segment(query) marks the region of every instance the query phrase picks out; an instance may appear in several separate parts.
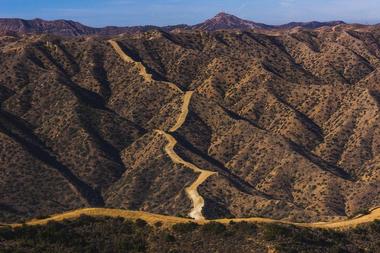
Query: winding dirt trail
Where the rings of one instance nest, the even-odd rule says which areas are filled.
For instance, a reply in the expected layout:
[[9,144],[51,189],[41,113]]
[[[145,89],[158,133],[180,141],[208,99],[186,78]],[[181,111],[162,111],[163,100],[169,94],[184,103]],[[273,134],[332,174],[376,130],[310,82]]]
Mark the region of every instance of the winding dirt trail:
[[203,198],[198,192],[198,187],[207,180],[207,178],[217,173],[201,169],[193,164],[185,161],[174,151],[174,148],[177,143],[176,139],[171,135],[161,130],[157,130],[155,131],[164,136],[167,139],[168,143],[165,147],[165,151],[174,163],[181,164],[190,169],[194,172],[200,174],[197,179],[197,180],[193,182],[190,186],[186,188],[186,192],[189,197],[192,201],[193,207],[189,215],[191,217],[196,220],[203,220],[205,219],[202,213],[203,208],[205,203]]
[[[169,226],[178,223],[183,223],[193,221],[189,218],[183,218],[179,217],[162,215],[149,213],[141,211],[134,211],[118,209],[98,208],[84,208],[66,212],[60,214],[52,215],[51,217],[44,219],[34,219],[25,223],[31,225],[44,225],[51,221],[59,222],[68,219],[78,219],[82,215],[86,215],[94,217],[115,217],[113,218],[121,217],[126,219],[130,219],[134,220],[139,219],[143,219],[149,223],[149,224],[153,225],[157,222],[162,222],[164,225]],[[0,224],[0,226],[20,227],[23,224]]]
[[380,207],[371,209],[373,210],[368,214],[356,217],[349,219],[337,221],[322,222],[302,223],[293,222],[281,220],[272,219],[268,218],[261,218],[257,217],[247,218],[223,219],[215,220],[222,223],[229,223],[230,221],[241,222],[241,221],[257,223],[269,223],[284,224],[293,225],[301,227],[311,228],[328,229],[348,229],[356,227],[356,226],[376,221],[376,220],[380,220]]
[[194,92],[193,91],[189,91],[185,93],[183,100],[184,100],[181,109],[181,113],[177,120],[176,124],[168,131],[170,132],[174,132],[178,130],[184,123],[186,120],[188,113],[189,109],[190,101]]
[[[326,229],[348,229],[364,224],[380,220],[380,207],[374,208],[368,214],[340,221],[305,223],[297,223],[288,221],[256,217],[248,218],[222,219],[210,220],[206,220],[202,214],[202,210],[204,206],[204,199],[199,194],[197,188],[211,176],[218,173],[204,170],[191,163],[185,161],[173,150],[177,142],[172,135],[161,130],[154,130],[158,133],[164,136],[169,143],[165,146],[165,151],[174,163],[181,164],[199,174],[198,178],[190,186],[186,188],[186,192],[193,203],[193,208],[189,215],[200,224],[204,224],[213,221],[224,223],[245,221],[255,223],[265,223],[288,224],[302,227]],[[186,223],[194,220],[191,219],[171,216],[161,215],[138,211],[131,211],[119,209],[95,208],[84,208],[51,216],[50,218],[39,220],[35,219],[25,223],[29,225],[42,225],[46,224],[50,221],[61,221],[65,219],[76,219],[83,215],[114,217],[121,217],[131,219],[143,219],[152,224],[157,222],[161,222],[166,226],[170,226],[177,223]],[[149,82],[153,81],[152,75],[148,73],[146,69],[142,63],[134,61],[132,58],[125,54],[116,41],[109,40],[109,42],[115,50],[125,62],[136,64],[145,80]],[[176,132],[184,123],[188,114],[190,102],[193,92],[189,91],[184,94],[184,100],[182,105],[181,112],[174,126],[168,132]],[[5,226],[18,227],[23,224],[0,224],[0,227]],[[167,83],[177,90],[181,90],[175,84]]]
[[[51,221],[62,221],[66,219],[76,219],[83,215],[87,215],[95,217],[120,217],[133,220],[142,219],[153,225],[157,222],[161,222],[164,226],[169,227],[178,223],[187,223],[193,221],[192,219],[173,216],[168,216],[138,211],[133,211],[117,209],[97,208],[85,208],[54,215],[49,218],[43,219],[36,219],[26,222],[27,225],[44,225]],[[369,214],[354,218],[340,221],[328,222],[302,223],[297,223],[266,218],[245,218],[227,219],[205,220],[195,220],[199,224],[205,224],[209,222],[218,222],[226,224],[232,221],[237,222],[243,221],[252,223],[277,224],[285,224],[308,228],[329,229],[347,230],[357,226],[372,222],[376,220],[380,220],[380,207],[372,210]],[[20,227],[24,224],[0,224],[0,226]]]
[[[190,186],[186,188],[186,192],[188,196],[192,201],[193,207],[189,215],[191,217],[196,220],[205,220],[205,219],[202,213],[202,210],[205,204],[203,197],[198,193],[198,187],[202,184],[211,176],[218,173],[215,172],[204,170],[191,163],[184,161],[174,150],[174,148],[177,143],[176,139],[171,135],[161,130],[157,130],[155,131],[162,135],[167,139],[168,143],[165,147],[165,151],[174,163],[181,164],[190,169],[195,173],[199,173],[197,180],[193,182]],[[185,93],[181,110],[181,113],[178,118],[176,124],[168,132],[174,132],[178,130],[184,123],[186,119],[188,114],[190,101],[194,91],[189,91]]]
[[[198,192],[198,186],[199,186],[206,181],[208,177],[217,173],[201,169],[191,163],[184,161],[180,156],[175,153],[174,148],[177,142],[173,136],[161,130],[157,130],[155,131],[165,136],[168,142],[165,148],[166,153],[167,153],[174,163],[181,164],[189,168],[195,172],[200,174],[196,181],[190,186],[186,188],[186,192],[193,204],[193,208],[188,215],[196,220],[203,220],[205,219],[202,213],[203,208],[205,203],[203,198]],[[139,74],[143,77],[146,82],[151,82],[155,81],[144,65],[140,62],[136,61],[131,57],[125,53],[116,40],[107,40],[111,45],[115,51],[121,58],[125,62],[134,64],[139,70]],[[175,124],[169,131],[171,133],[176,131],[183,125],[186,120],[188,114],[190,101],[194,91],[189,91],[184,94],[183,103],[181,109],[181,113],[178,118]],[[182,93],[182,90],[176,85],[172,83],[168,82],[163,82],[167,84],[172,88]]]

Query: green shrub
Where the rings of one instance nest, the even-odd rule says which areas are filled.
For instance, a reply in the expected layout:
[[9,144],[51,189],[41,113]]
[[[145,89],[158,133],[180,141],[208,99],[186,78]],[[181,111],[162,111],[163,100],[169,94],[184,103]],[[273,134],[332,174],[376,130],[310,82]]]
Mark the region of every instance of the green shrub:
[[175,242],[176,240],[174,236],[170,234],[166,233],[164,236],[164,240],[167,242]]
[[94,222],[96,221],[96,218],[88,215],[83,214],[82,213],[78,219],[77,219],[76,223],[80,224],[84,224]]
[[341,242],[345,240],[345,234],[338,231],[336,231],[331,229],[329,230],[325,230],[323,231],[325,236],[326,237],[331,239],[332,241],[337,242]]
[[202,227],[202,231],[206,233],[213,234],[220,234],[226,231],[226,226],[223,224],[216,222],[211,222],[204,224]]
[[142,228],[146,226],[147,224],[147,222],[145,220],[141,219],[137,219],[135,222],[138,227]]
[[157,228],[158,228],[162,227],[163,223],[159,221],[157,222],[153,225]]
[[287,228],[283,226],[276,224],[267,224],[263,225],[263,236],[265,240],[270,241],[274,240],[282,236],[290,235],[289,234],[291,231]]
[[174,224],[172,228],[175,231],[181,233],[186,233],[191,232],[198,228],[199,225],[193,222],[189,222],[187,223],[182,223]]
[[235,230],[240,233],[247,234],[252,235],[250,234],[255,234],[257,231],[257,225],[253,223],[249,223],[244,221],[243,222],[239,222],[237,223],[233,222],[232,224],[230,221],[230,226]]
[[330,253],[348,253],[348,251],[339,246],[334,246],[327,251]]
[[13,238],[14,238],[14,233],[12,229],[13,228],[7,227],[0,227],[0,238],[5,240],[9,240]]
[[377,233],[380,233],[380,220],[375,220],[372,224],[371,222],[370,228],[371,230]]

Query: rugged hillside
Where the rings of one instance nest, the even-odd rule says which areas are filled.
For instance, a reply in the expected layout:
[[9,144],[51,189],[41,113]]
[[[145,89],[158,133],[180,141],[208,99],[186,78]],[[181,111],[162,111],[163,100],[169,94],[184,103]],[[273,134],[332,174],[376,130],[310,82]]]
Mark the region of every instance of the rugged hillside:
[[[191,166],[218,173],[208,177],[196,189],[205,203],[198,205],[206,218],[262,216],[297,221],[314,221],[342,219],[380,205],[380,171],[378,166],[380,148],[379,127],[380,32],[377,27],[339,25],[312,30],[295,29],[282,32],[258,33],[246,31],[178,31],[174,32],[152,31],[113,38],[113,45],[106,39],[97,37],[67,38],[44,35],[15,37],[3,35],[0,40],[0,199],[0,220],[7,222],[91,206],[105,206],[187,217],[194,207],[188,191],[200,177]],[[166,136],[155,130],[166,131],[177,143],[171,152]],[[186,106],[185,91],[194,91]]]
[[195,252],[238,252],[261,253],[267,252],[280,253],[286,252],[325,253],[343,252],[347,253],[368,252],[378,252],[380,248],[379,240],[380,234],[380,222],[366,225],[347,231],[318,230],[271,224],[230,223],[226,225],[218,223],[211,223],[201,226],[194,223],[182,224],[177,224],[171,227],[164,227],[160,222],[150,226],[143,220],[125,220],[121,218],[96,218],[83,216],[79,219],[71,221],[53,222],[43,226],[24,226],[14,229],[4,227],[0,229],[0,250],[5,253],[22,252],[50,253],[99,252],[113,252],[117,253],[132,252],[155,252],[159,253],[176,252],[186,253]]
[[151,25],[143,26],[119,27],[113,26],[109,26],[102,28],[94,28],[69,20],[62,20],[48,21],[40,19],[29,20],[19,19],[12,19],[0,18],[0,35],[16,34],[20,35],[27,34],[52,34],[62,36],[73,36],[98,35],[107,35],[112,36],[127,33],[147,32],[153,30],[159,30],[167,32],[179,30],[195,30],[210,31],[236,29],[245,30],[279,30],[290,29],[298,27],[302,28],[313,29],[319,28],[324,26],[331,27],[345,23],[341,21],[323,22],[294,22],[278,26],[268,25],[238,18],[236,16],[225,13],[219,13],[214,17],[196,25],[177,25],[160,27]]

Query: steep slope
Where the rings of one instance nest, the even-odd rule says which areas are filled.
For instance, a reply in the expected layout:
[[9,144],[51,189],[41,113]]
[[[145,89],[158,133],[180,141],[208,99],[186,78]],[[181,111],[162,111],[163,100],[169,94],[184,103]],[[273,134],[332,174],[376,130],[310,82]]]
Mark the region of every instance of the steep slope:
[[0,39],[0,84],[1,179],[0,219],[8,222],[85,207],[104,207],[128,209],[175,216],[187,216],[196,209],[191,217],[220,218],[263,217],[301,222],[342,220],[380,205],[379,138],[379,86],[377,82],[380,63],[380,33],[376,27],[343,26],[333,28],[325,27],[313,30],[295,30],[274,34],[256,33],[252,31],[181,31],[171,32],[155,31],[119,36],[111,40],[98,37],[66,38],[49,35],[15,37],[3,35]]

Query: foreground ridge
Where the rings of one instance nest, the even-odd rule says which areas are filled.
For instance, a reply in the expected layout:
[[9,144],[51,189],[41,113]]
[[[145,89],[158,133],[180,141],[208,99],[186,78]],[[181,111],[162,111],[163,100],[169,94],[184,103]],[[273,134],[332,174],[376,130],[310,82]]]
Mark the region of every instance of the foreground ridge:
[[[149,213],[140,211],[133,211],[118,209],[96,208],[85,208],[54,215],[48,218],[39,220],[35,219],[24,223],[28,225],[44,225],[52,221],[58,222],[67,219],[74,219],[78,218],[82,215],[87,215],[95,217],[121,217],[127,219],[143,219],[152,224],[159,222],[166,226],[169,226],[180,223],[185,223],[193,221],[192,219],[173,216],[169,216]],[[196,223],[202,225],[211,222],[227,223],[232,222],[266,223],[292,225],[309,228],[330,229],[348,229],[380,219],[380,207],[378,207],[373,209],[369,214],[364,215],[345,220],[327,222],[299,223],[267,218],[261,218],[257,217],[247,218],[218,219],[212,220],[196,220]],[[24,224],[4,224],[0,226],[20,227]]]

